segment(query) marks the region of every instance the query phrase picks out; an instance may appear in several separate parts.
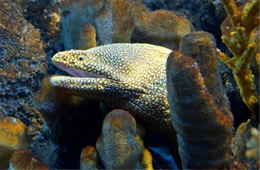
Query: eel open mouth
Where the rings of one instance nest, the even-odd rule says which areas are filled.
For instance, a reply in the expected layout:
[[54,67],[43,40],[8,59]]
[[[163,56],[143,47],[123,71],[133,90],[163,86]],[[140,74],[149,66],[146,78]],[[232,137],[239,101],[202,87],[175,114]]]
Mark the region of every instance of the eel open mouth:
[[94,78],[108,78],[104,75],[101,75],[87,72],[73,68],[68,66],[63,63],[59,62],[55,62],[54,64],[60,69],[65,71],[71,75],[75,77],[79,77]]

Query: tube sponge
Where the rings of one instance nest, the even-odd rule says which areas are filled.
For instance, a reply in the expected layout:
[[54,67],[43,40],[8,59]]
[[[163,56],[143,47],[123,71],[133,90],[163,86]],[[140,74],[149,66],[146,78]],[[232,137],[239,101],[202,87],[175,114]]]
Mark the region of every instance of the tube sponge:
[[99,158],[96,150],[94,146],[89,145],[87,146],[86,147],[82,149],[80,157],[80,169],[86,169],[97,170],[98,168],[98,162]]
[[177,132],[177,136],[179,147],[179,151],[183,168],[190,168],[194,169],[203,168],[223,168],[225,161],[229,159],[229,148],[231,140],[231,130],[233,122],[232,114],[230,111],[228,101],[222,88],[217,66],[215,42],[214,38],[209,33],[203,32],[196,32],[184,36],[181,42],[180,51],[175,51],[171,53],[167,61],[167,88],[168,92],[167,96],[170,107],[173,125]]
[[138,164],[138,162],[141,157],[143,148],[141,147],[135,137],[136,135],[136,123],[134,117],[129,113],[125,111],[121,110],[114,110],[106,115],[103,123],[102,134],[96,143],[96,148],[100,157],[102,162],[106,169],[135,169]]

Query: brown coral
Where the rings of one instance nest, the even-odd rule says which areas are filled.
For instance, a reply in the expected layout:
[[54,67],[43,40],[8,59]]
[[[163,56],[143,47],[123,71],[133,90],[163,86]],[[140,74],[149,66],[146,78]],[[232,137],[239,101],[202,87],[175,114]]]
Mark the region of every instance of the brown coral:
[[132,40],[135,42],[141,42],[154,44],[162,46],[167,47],[174,50],[178,49],[181,38],[185,35],[193,31],[194,29],[190,22],[186,18],[179,16],[177,16],[174,12],[165,10],[158,10],[151,12],[146,9],[146,7],[138,3],[133,3],[131,9],[133,17],[135,21],[135,29],[132,36]]
[[80,168],[82,169],[86,169],[97,170],[98,168],[97,169],[98,165],[98,162],[99,158],[96,150],[95,147],[89,145],[82,149],[82,151],[80,157]]
[[[232,69],[233,75],[236,81],[239,88],[241,97],[244,102],[252,112],[252,117],[258,121],[259,119],[259,99],[255,85],[254,80],[251,69],[249,68],[252,58],[255,54],[257,46],[259,43],[259,37],[255,33],[255,29],[259,29],[260,18],[259,20],[260,0],[248,0],[240,12],[240,11],[233,0],[222,0],[222,3],[224,6],[229,17],[223,23],[221,27],[222,33],[222,39],[234,56],[231,58],[227,57],[224,53],[219,52],[219,57],[228,67]],[[232,23],[229,25],[228,23]]]
[[[95,25],[94,19],[101,8],[103,6],[104,0],[99,0],[95,1],[89,0],[81,0],[77,1],[73,0],[62,0],[60,7],[61,5],[62,24],[62,36],[65,48],[66,49],[75,49],[84,48],[85,46],[80,42],[81,45],[79,47],[79,39],[82,37],[86,37],[86,34],[85,29],[81,29],[83,25],[83,27],[87,24],[91,25]],[[86,44],[88,44],[90,39],[91,42],[95,40],[93,39],[88,38],[84,40],[86,40]],[[95,32],[91,31],[89,32],[92,34]],[[94,38],[96,37],[94,36],[88,36]]]
[[137,167],[138,161],[141,157],[142,149],[138,142],[137,142],[135,138],[136,132],[136,123],[134,117],[129,113],[125,111],[121,110],[114,110],[107,114],[105,118],[103,123],[102,134],[99,138],[96,144],[96,147],[100,157],[105,167],[109,169],[123,169],[121,168],[132,169]]
[[20,0],[21,8],[22,6],[24,16],[38,28],[42,30],[46,30],[41,33],[46,33],[48,38],[52,38],[56,36],[60,33],[60,29],[59,26],[61,17],[60,16],[60,12],[56,5],[55,1],[46,1],[38,0],[40,1],[24,0]]
[[232,113],[230,112],[228,102],[222,87],[217,67],[216,50],[214,38],[209,33],[203,32],[195,32],[187,35],[181,40],[180,51],[176,51],[171,54],[167,61],[167,80],[168,100],[170,105],[172,121],[177,133],[179,147],[179,151],[182,161],[183,168],[219,168],[223,167],[225,162],[229,159],[229,147],[231,140],[231,130],[233,122]]
[[231,148],[233,156],[233,157],[228,165],[230,167],[234,166],[234,165],[238,164],[246,169],[259,169],[260,165],[259,156],[259,143],[260,135],[259,130],[256,129],[253,121],[249,119],[248,121],[241,124],[238,128],[236,132],[236,134],[232,140]]
[[131,0],[108,0],[107,2],[99,13],[95,20],[101,44],[121,43],[129,43],[134,27],[134,21],[131,15]]
[[[193,31],[193,27],[189,21],[183,17],[177,16],[174,12],[165,10],[157,10],[153,12],[148,11],[148,9],[140,3],[129,0],[121,1],[123,0],[108,0],[106,1],[100,0],[95,3],[89,0],[71,1],[65,0],[61,2],[62,20],[62,26],[63,28],[62,33],[65,49],[72,49],[70,48],[79,49],[77,48],[83,49],[86,47],[78,45],[79,39],[85,34],[79,28],[87,23],[93,25],[97,34],[97,45],[116,43],[143,42],[160,45],[174,49],[178,48],[180,40],[184,35]],[[95,39],[93,37],[92,40],[86,39],[86,44]]]
[[35,29],[29,22],[24,19],[19,0],[8,1],[10,0],[1,0],[0,21],[0,56],[1,60],[0,65],[0,116],[10,116],[18,118],[28,126],[30,138],[33,139],[30,147],[33,147],[38,142],[39,132],[44,123],[43,118],[35,108],[32,102],[33,95],[40,87],[42,78],[46,75],[47,69],[47,58],[44,52],[39,30]]
[[16,150],[12,156],[10,160],[10,163],[9,168],[12,170],[17,170],[24,169],[31,170],[35,169],[42,170],[48,170],[48,169],[47,165],[43,163],[43,162],[26,150],[22,150],[22,149],[20,150]]
[[18,119],[11,117],[0,117],[0,168],[8,168],[8,163],[11,156],[13,152],[17,149],[28,149],[29,147],[29,138],[27,134],[27,127],[23,122]]

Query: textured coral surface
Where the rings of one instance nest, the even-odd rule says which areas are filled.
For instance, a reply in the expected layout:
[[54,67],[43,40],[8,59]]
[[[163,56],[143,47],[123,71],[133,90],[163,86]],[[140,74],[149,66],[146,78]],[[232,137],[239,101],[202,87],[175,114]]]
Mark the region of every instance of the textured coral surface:
[[1,1],[0,26],[0,55],[1,59],[0,68],[0,106],[1,108],[0,115],[12,115],[23,120],[27,124],[32,124],[32,122],[28,122],[26,118],[32,116],[38,121],[35,111],[31,109],[31,102],[34,92],[38,90],[40,86],[42,78],[46,75],[47,67],[47,61],[40,37],[40,32],[34,28],[31,24],[24,19],[22,15],[22,10],[19,6],[19,2],[5,1]]
[[[22,11],[19,4],[19,1],[9,1],[1,0],[0,23],[0,56],[1,60],[0,65],[0,116],[12,116],[20,119],[28,126],[30,130],[28,130],[31,139],[36,139],[39,132],[43,125],[43,119],[39,112],[34,107],[32,103],[33,95],[40,87],[42,78],[46,75],[47,67],[47,59],[44,52],[39,30],[37,30],[27,21],[23,18]],[[36,140],[31,143],[34,145]]]
[[9,160],[11,156],[17,148],[18,149],[28,149],[29,147],[29,139],[27,135],[26,126],[23,122],[18,119],[11,117],[4,117],[0,116],[0,168],[8,168]]
[[22,150],[22,149],[20,150],[16,150],[12,156],[10,160],[10,164],[9,168],[13,170],[26,169],[35,169],[44,170],[48,170],[48,169],[47,165],[43,163],[43,162],[26,150]]
[[182,159],[183,168],[207,168],[223,168],[225,163],[229,158],[229,147],[231,139],[231,130],[233,123],[233,117],[230,111],[228,102],[223,91],[217,67],[217,59],[214,39],[211,35],[205,32],[196,32],[183,37],[180,47],[180,51],[176,51],[171,54],[170,55],[167,61],[167,82],[168,96],[173,124],[177,132],[179,152]]

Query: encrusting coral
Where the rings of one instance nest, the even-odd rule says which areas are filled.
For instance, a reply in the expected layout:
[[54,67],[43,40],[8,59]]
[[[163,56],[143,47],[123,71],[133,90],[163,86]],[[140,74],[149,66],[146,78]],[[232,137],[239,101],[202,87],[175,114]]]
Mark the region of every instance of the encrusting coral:
[[52,0],[20,0],[19,2],[23,10],[24,17],[31,22],[35,24],[32,24],[37,28],[42,29],[40,30],[45,30],[44,34],[46,34],[48,38],[52,38],[57,36],[60,31],[60,29],[59,25],[61,21],[60,11],[56,4],[57,4],[58,1]]
[[0,59],[1,57],[0,66],[0,116],[10,116],[21,120],[23,123],[27,125],[28,129],[27,133],[31,141],[30,146],[33,150],[35,154],[39,154],[37,145],[41,143],[40,138],[41,131],[43,127],[44,121],[43,117],[33,104],[33,97],[35,93],[41,86],[41,81],[47,72],[47,58],[44,50],[40,32],[23,17],[23,8],[21,8],[19,0],[0,0],[0,50]]
[[[259,44],[259,37],[256,32],[259,30],[259,23],[260,0],[248,0],[244,5],[241,11],[238,8],[233,0],[222,0],[222,4],[223,4],[228,15],[228,20],[224,21],[221,27],[222,33],[222,39],[234,56],[231,58],[228,57],[223,53],[219,51],[219,57],[228,67],[232,69],[233,74],[239,88],[242,99],[251,111],[252,113],[252,117],[258,121],[259,119],[259,97],[254,83],[254,79],[250,67],[249,67],[253,57],[256,53],[256,49]],[[232,25],[228,26],[227,22],[230,22]]]
[[196,32],[184,36],[181,42],[180,51],[175,51],[171,53],[167,61],[167,86],[168,94],[167,94],[171,112],[172,122],[177,132],[179,152],[182,162],[183,168],[199,169],[200,168],[223,168],[225,163],[230,157],[229,147],[231,142],[231,131],[233,123],[233,117],[229,107],[229,103],[223,90],[218,69],[215,41],[211,34],[204,32]]

